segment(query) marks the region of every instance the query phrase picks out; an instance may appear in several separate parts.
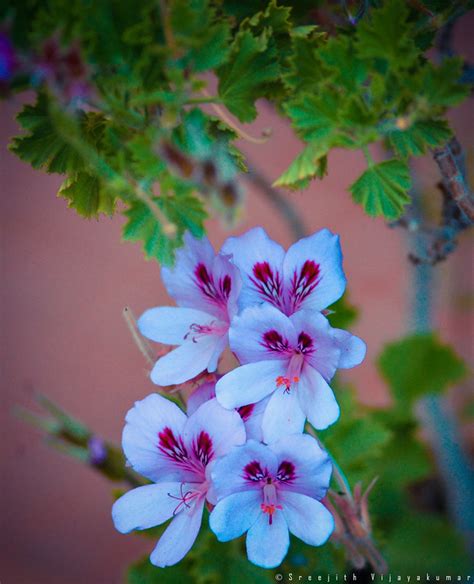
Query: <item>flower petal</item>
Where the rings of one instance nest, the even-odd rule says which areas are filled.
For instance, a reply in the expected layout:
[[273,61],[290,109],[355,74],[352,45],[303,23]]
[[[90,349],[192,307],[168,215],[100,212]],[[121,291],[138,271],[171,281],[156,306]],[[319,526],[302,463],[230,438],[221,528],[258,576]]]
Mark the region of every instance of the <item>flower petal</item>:
[[278,510],[273,514],[271,525],[267,514],[261,513],[256,521],[247,533],[246,544],[248,559],[253,563],[263,568],[274,568],[280,565],[288,551],[289,545],[289,534],[287,525],[282,511]]
[[306,334],[312,344],[310,350],[305,353],[305,361],[320,373],[326,380],[330,380],[335,373],[340,361],[341,355],[341,350],[339,344],[336,340],[334,335],[334,331],[331,327],[328,320],[321,314],[313,311],[306,310],[302,310],[289,317],[292,323],[299,339],[301,334]]
[[301,407],[308,420],[316,429],[321,430],[326,428],[338,420],[340,410],[333,392],[320,373],[319,373],[309,365],[305,365],[300,380],[298,387],[298,393]]
[[217,537],[219,541],[226,542],[241,536],[244,533],[254,524],[261,512],[260,505],[262,501],[262,494],[258,491],[253,490],[251,491],[240,492],[229,495],[217,503],[210,516],[210,527]]
[[207,313],[189,308],[171,307],[158,307],[147,310],[138,320],[137,325],[139,330],[142,335],[156,342],[173,345],[180,345],[184,343],[186,335],[190,332],[190,328],[192,324],[202,325],[206,325],[213,317]]
[[325,543],[330,536],[334,529],[334,518],[322,503],[312,498],[302,494],[286,492],[281,495],[280,499],[282,503],[283,513],[287,523],[290,532],[308,545],[319,546]]
[[217,500],[219,500],[233,493],[256,489],[261,493],[261,486],[258,481],[252,482],[245,478],[245,467],[251,463],[257,463],[263,471],[267,470],[271,474],[276,474],[277,468],[277,460],[275,454],[266,446],[253,440],[249,440],[242,446],[238,446],[233,449],[225,456],[215,462],[212,467],[211,472],[211,478],[213,482],[214,490]]
[[216,457],[222,456],[234,446],[243,444],[246,440],[246,436],[244,424],[238,413],[234,410],[230,410],[224,409],[215,398],[201,405],[188,419],[184,427],[183,436],[186,443],[192,447],[196,446],[200,434],[204,432],[210,439],[212,451]]
[[187,401],[187,412],[188,416],[192,415],[202,404],[214,398],[215,398],[215,382],[205,382],[192,392]]
[[263,441],[262,423],[265,410],[271,397],[267,397],[262,400],[254,404],[250,404],[247,406],[242,406],[238,411],[244,422],[247,439],[253,439],[260,442]]
[[[240,270],[243,280],[243,287],[239,299],[240,309],[264,302],[269,302],[276,305],[283,301],[282,276],[282,265],[285,251],[279,244],[270,239],[264,229],[260,227],[255,227],[239,237],[231,237],[227,239],[220,252],[232,256],[232,261]],[[276,293],[278,281],[280,283],[281,295]]]
[[263,417],[262,426],[263,438],[265,442],[269,443],[274,441],[287,434],[301,433],[304,429],[305,415],[302,410],[300,404],[297,394],[298,388],[293,388],[289,391],[283,387],[279,387],[272,395],[266,408]]
[[342,254],[339,240],[339,236],[332,234],[328,229],[324,229],[295,243],[288,250],[284,260],[283,269],[285,285],[289,298],[289,313],[302,309],[321,311],[341,297],[345,289],[346,281],[342,266]]
[[275,453],[279,467],[283,462],[290,463],[294,468],[294,478],[290,481],[280,484],[280,490],[296,492],[321,500],[325,497],[330,481],[332,466],[329,456],[319,445],[313,437],[307,434],[296,434],[286,436],[268,446]]
[[196,268],[199,264],[203,264],[210,271],[215,255],[214,250],[207,237],[199,239],[195,238],[187,231],[184,236],[184,246],[176,251],[176,260],[173,268],[163,267],[161,271],[162,278],[165,285],[170,296],[173,297],[179,306],[194,308],[201,310],[207,311],[208,307],[208,303],[205,298],[203,299],[195,280],[195,272]]
[[159,449],[159,441],[158,434],[168,427],[176,437],[182,432],[187,418],[177,405],[157,394],[151,394],[142,400],[136,402],[133,408],[126,414],[126,424],[123,431],[122,444],[125,455],[134,470],[153,481],[162,480],[183,480],[182,472],[165,457]]
[[176,301],[179,306],[193,308],[207,312],[221,319],[226,319],[229,310],[232,317],[236,310],[237,297],[240,291],[241,281],[239,272],[226,256],[216,256],[208,238],[196,239],[187,232],[184,238],[185,246],[176,252],[176,263],[174,268],[162,268],[162,277],[169,293]]
[[281,361],[273,360],[247,364],[236,368],[225,375],[216,383],[216,397],[222,406],[229,409],[246,405],[257,402],[264,398],[274,390],[276,386],[276,378],[284,374],[285,368]]
[[201,497],[196,503],[189,508],[185,508],[175,516],[161,537],[150,556],[151,563],[159,567],[164,567],[173,565],[179,562],[188,553],[195,541],[201,526],[204,501],[204,497]]
[[288,317],[276,308],[268,304],[251,307],[244,310],[241,316],[235,317],[229,330],[229,340],[231,348],[242,364],[273,359],[289,359],[289,349],[296,346],[296,338],[294,326]]
[[122,533],[128,533],[133,530],[141,530],[150,528],[161,524],[171,517],[177,505],[177,501],[168,494],[179,495],[180,483],[174,482],[165,482],[167,483],[154,484],[142,486],[129,491],[117,500],[114,504],[112,510],[112,516],[116,529]]
[[150,375],[151,379],[155,384],[163,386],[182,383],[191,379],[211,366],[211,361],[216,361],[213,358],[221,342],[221,337],[216,334],[203,334],[196,337],[195,340],[189,339],[183,344],[169,353],[159,359],[155,365]]
[[366,353],[366,345],[364,341],[358,337],[342,329],[333,329],[333,333],[341,352],[340,359],[338,366],[340,368],[351,368],[357,366],[364,360]]

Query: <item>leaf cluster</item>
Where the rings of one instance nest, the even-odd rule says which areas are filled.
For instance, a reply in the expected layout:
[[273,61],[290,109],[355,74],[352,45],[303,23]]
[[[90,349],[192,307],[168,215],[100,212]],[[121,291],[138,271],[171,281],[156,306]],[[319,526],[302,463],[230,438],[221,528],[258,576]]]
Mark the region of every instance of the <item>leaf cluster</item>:
[[[386,0],[367,9],[355,28],[341,9],[319,6],[327,21],[338,23],[338,28],[314,24],[313,2],[251,1],[246,4],[213,0],[180,0],[159,3],[148,0],[139,3],[99,0],[85,7],[80,0],[46,0],[42,2],[20,2],[0,13],[9,22],[9,33],[25,70],[11,81],[11,90],[35,89],[37,102],[24,108],[17,119],[25,132],[13,140],[11,150],[35,168],[66,175],[58,194],[81,215],[88,218],[120,212],[127,216],[124,239],[141,241],[146,255],[169,264],[186,228],[201,235],[209,209],[231,222],[238,214],[241,198],[236,180],[238,172],[246,169],[244,159],[235,144],[240,132],[229,126],[227,110],[242,123],[251,122],[257,116],[256,102],[264,97],[290,122],[306,146],[275,184],[301,190],[314,178],[323,178],[328,171],[327,156],[335,147],[365,151],[369,167],[350,187],[353,198],[370,215],[381,215],[391,220],[399,216],[410,199],[409,159],[445,142],[451,136],[445,111],[465,98],[469,88],[459,82],[462,62],[451,58],[436,66],[425,56],[437,29],[456,11],[456,6],[432,6],[433,18],[403,0]],[[75,68],[58,69],[61,54],[76,42],[87,78],[86,95],[75,95]],[[392,159],[376,164],[368,154],[368,147],[377,143],[388,145],[393,154]],[[181,167],[163,155],[163,145],[172,145],[183,158]],[[44,73],[45,44],[56,47]],[[217,80],[216,90],[211,95],[209,71]]]

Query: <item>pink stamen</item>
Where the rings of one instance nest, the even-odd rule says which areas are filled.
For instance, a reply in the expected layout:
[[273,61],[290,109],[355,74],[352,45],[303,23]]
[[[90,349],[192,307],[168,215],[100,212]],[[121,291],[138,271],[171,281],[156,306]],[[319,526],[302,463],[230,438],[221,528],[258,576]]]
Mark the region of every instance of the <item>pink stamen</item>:
[[184,482],[180,484],[180,496],[176,496],[169,493],[168,494],[169,497],[178,501],[180,501],[176,507],[173,512],[173,516],[174,516],[181,511],[183,507],[190,508],[190,503],[202,493],[198,490],[190,490],[183,493]]
[[277,491],[275,486],[269,478],[267,484],[263,488],[263,495],[264,499],[261,505],[261,510],[269,516],[269,524],[271,525],[273,521],[273,516],[276,510],[282,510],[282,506],[277,503]]
[[289,392],[293,385],[299,383],[301,375],[301,371],[304,363],[304,355],[300,352],[295,352],[290,359],[287,370],[286,375],[282,376],[279,376],[275,379],[277,387],[285,386],[285,391]]
[[184,337],[185,340],[191,338],[192,342],[197,343],[199,339],[205,336],[214,334],[217,335],[224,335],[227,331],[229,325],[217,320],[213,320],[207,325],[200,325],[196,323],[191,324],[188,331]]

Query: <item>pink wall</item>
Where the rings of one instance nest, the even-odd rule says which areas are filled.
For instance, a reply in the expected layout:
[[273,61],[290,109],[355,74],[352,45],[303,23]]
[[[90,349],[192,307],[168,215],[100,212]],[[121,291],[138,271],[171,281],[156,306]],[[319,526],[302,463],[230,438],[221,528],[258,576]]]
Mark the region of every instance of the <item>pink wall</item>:
[[[3,270],[1,298],[2,325],[1,484],[1,545],[0,580],[6,584],[96,584],[120,582],[121,569],[130,561],[144,553],[152,544],[136,536],[121,536],[113,528],[110,517],[110,485],[94,473],[43,445],[38,433],[11,415],[13,405],[33,406],[32,389],[40,390],[107,438],[119,442],[125,412],[134,402],[155,389],[146,376],[145,364],[132,341],[120,315],[123,307],[130,304],[137,314],[148,307],[168,302],[156,263],[144,261],[139,246],[120,242],[121,218],[85,221],[66,208],[64,200],[54,197],[61,179],[32,170],[5,150],[4,145],[17,130],[13,117],[19,102],[2,103],[0,166]],[[361,308],[361,317],[353,330],[367,341],[369,350],[366,362],[356,370],[347,372],[345,378],[357,385],[361,399],[374,404],[386,404],[387,392],[372,363],[386,341],[397,338],[406,331],[411,268],[406,259],[405,233],[365,216],[344,191],[363,169],[362,154],[337,152],[330,157],[328,177],[301,193],[289,194],[312,230],[328,227],[341,235],[351,300]],[[443,337],[451,341],[468,358],[470,328],[466,326],[466,300],[472,280],[469,236],[465,236],[457,255],[436,269],[442,283],[435,312]],[[255,135],[263,127],[273,127],[273,138],[263,146],[243,144],[243,149],[268,177],[275,179],[301,148],[289,128],[263,104],[260,118],[250,129]],[[236,233],[261,223],[275,239],[286,245],[291,242],[286,226],[257,191],[248,189],[246,214]],[[473,129],[466,105],[453,118],[461,140],[468,144]],[[229,234],[213,219],[208,224],[211,241],[218,246]],[[423,180],[428,186],[438,180],[433,162],[427,162]]]

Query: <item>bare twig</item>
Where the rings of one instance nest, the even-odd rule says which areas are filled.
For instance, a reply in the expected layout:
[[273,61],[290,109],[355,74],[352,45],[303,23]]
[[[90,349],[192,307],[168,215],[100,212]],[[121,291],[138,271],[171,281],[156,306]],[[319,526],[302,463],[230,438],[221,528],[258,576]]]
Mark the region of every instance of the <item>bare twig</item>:
[[432,150],[434,159],[438,166],[441,173],[443,183],[449,195],[467,217],[472,224],[474,221],[474,195],[470,189],[463,171],[462,162],[463,154],[462,147],[455,136],[443,147]]
[[153,366],[156,360],[156,356],[154,354],[152,349],[144,337],[140,333],[138,330],[136,320],[133,313],[129,307],[125,307],[123,310],[123,316],[129,330],[136,345],[139,349],[141,353],[145,358],[147,362],[150,366]]

